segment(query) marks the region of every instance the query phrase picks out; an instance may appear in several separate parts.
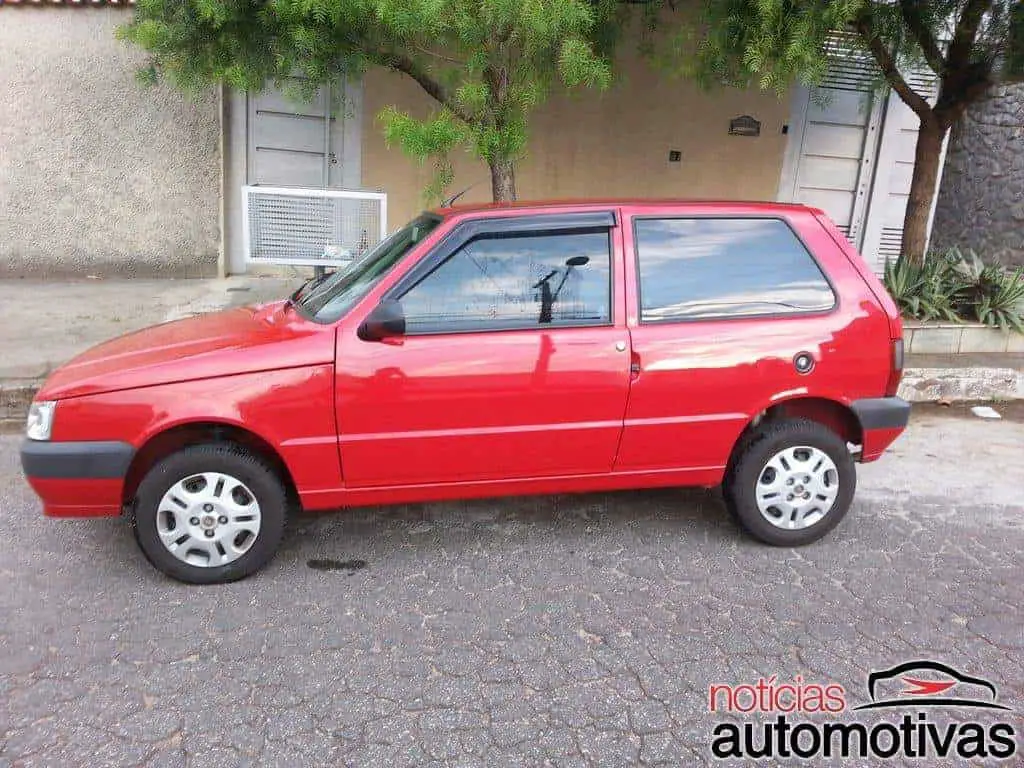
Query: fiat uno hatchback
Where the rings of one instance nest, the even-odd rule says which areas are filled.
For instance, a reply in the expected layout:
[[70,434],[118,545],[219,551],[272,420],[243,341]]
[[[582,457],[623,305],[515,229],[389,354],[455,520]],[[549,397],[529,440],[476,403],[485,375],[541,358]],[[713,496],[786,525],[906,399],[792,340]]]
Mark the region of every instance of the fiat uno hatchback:
[[768,544],[793,547],[815,541],[837,525],[851,505],[856,482],[855,463],[876,460],[908,424],[909,405],[896,396],[902,365],[901,323],[897,308],[861,258],[823,212],[800,206],[724,202],[618,201],[457,207],[424,213],[345,268],[308,283],[286,300],[167,323],[100,344],[52,374],[31,406],[21,463],[48,516],[73,517],[126,515],[148,560],[175,579],[197,583],[232,581],[252,573],[273,557],[290,511],[478,497],[668,486],[722,486],[727,508],[751,535]]

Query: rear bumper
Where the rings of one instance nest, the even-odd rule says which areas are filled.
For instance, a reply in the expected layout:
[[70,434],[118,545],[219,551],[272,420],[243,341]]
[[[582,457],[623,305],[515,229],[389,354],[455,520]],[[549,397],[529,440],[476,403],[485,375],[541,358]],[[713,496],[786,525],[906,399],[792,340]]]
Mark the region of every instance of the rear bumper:
[[52,442],[25,440],[21,448],[21,459],[23,470],[30,485],[43,501],[44,515],[58,517],[116,516],[120,514],[124,478],[135,452],[129,443],[110,441]]
[[868,462],[877,459],[902,433],[908,424],[911,408],[910,403],[898,397],[887,397],[856,400],[850,406],[859,421],[862,433],[862,444],[861,461]]

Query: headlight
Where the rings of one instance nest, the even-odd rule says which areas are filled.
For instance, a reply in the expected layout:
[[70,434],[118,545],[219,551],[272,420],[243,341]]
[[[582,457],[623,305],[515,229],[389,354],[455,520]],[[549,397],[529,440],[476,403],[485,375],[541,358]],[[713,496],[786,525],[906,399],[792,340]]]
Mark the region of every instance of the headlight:
[[45,441],[50,439],[57,401],[43,401],[31,403],[27,421],[27,438],[34,440]]

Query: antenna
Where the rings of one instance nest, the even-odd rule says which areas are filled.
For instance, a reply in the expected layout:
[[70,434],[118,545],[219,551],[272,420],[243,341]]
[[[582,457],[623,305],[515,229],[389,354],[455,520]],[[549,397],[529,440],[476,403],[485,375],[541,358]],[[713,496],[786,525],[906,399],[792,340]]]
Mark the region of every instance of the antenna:
[[442,200],[440,207],[443,208],[447,208],[452,206],[454,202],[464,195],[468,191],[481,183],[481,180],[470,185],[446,200]]

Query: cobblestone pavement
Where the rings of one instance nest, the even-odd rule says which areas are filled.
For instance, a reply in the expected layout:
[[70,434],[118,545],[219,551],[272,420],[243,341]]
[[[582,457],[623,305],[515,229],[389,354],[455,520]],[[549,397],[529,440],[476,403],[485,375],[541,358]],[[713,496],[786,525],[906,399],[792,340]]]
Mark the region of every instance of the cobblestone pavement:
[[754,682],[759,676],[839,682],[860,703],[867,671],[918,658],[935,658],[995,682],[1019,729],[1024,704],[1024,519],[1020,492],[1024,469],[1024,425],[926,413],[916,414],[909,432],[880,463],[862,467],[858,500],[849,518],[825,541],[797,551],[767,548],[745,539],[727,518],[715,492],[669,490],[404,506],[298,519],[273,565],[249,581],[221,587],[187,587],[164,579],[143,561],[122,521],[45,521],[19,474],[16,436],[0,437],[0,760],[0,766],[156,766],[655,765],[710,765],[709,682]]

